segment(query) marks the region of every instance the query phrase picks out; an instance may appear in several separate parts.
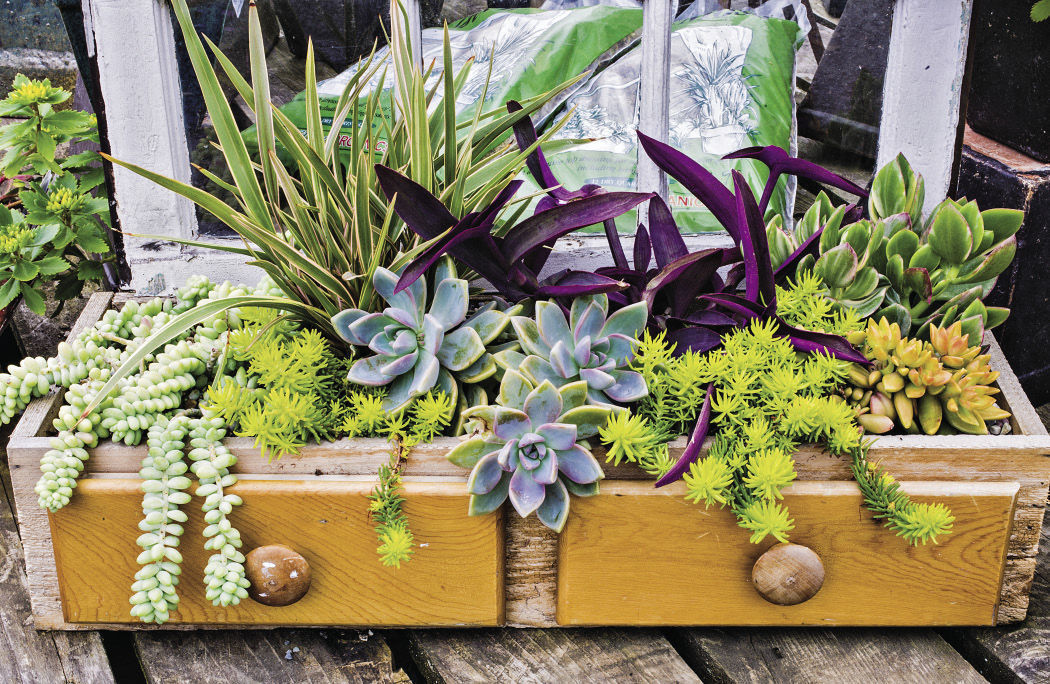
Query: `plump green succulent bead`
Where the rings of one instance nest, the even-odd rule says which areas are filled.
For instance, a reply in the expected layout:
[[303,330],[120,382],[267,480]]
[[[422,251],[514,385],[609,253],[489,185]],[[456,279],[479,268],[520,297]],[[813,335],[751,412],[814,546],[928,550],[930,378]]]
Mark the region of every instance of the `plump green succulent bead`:
[[224,490],[236,483],[236,478],[229,470],[237,460],[222,442],[226,432],[222,418],[207,413],[204,417],[194,421],[190,436],[188,457],[192,462],[191,469],[200,483],[196,495],[204,500],[201,508],[205,513],[205,549],[215,552],[209,558],[204,575],[207,599],[217,606],[236,605],[247,596],[250,583],[245,576],[244,557],[240,550],[242,543],[240,534],[227,517],[234,508],[242,503],[241,497]]
[[131,614],[144,622],[160,624],[166,622],[177,607],[178,597],[176,592],[182,556],[177,548],[183,531],[182,523],[188,519],[178,507],[190,501],[187,490],[191,483],[183,474],[186,470],[183,449],[191,424],[189,417],[181,416],[170,419],[161,415],[153,426],[149,427],[147,440],[148,450],[141,467],[143,499],[143,519],[138,526],[143,532],[135,542],[143,549],[136,560],[142,567],[135,575],[131,588]]

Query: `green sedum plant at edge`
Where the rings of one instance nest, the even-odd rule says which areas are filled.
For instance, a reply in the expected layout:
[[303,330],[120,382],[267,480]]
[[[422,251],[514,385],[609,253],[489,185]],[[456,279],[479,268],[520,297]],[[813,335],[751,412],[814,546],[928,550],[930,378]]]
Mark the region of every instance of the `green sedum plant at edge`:
[[790,234],[776,220],[767,225],[771,256],[776,266],[808,240],[817,239],[818,253],[805,255],[798,263],[799,274],[811,269],[824,281],[827,295],[842,305],[854,308],[863,316],[884,317],[900,325],[903,335],[928,340],[931,326],[946,327],[958,321],[973,344],[980,344],[984,331],[1003,323],[1010,312],[1006,309],[986,306],[981,299],[988,295],[998,276],[1009,266],[1016,252],[1016,234],[1023,220],[1023,212],[1009,209],[980,210],[974,201],[945,199],[924,219],[921,214],[925,190],[922,178],[901,155],[877,172],[868,201],[869,219],[849,222],[847,207],[834,208],[823,192]]
[[5,150],[0,177],[8,186],[5,200],[0,207],[0,310],[21,295],[29,308],[39,315],[45,315],[44,285],[56,280],[55,297],[62,301],[79,295],[85,282],[106,277],[104,262],[113,260],[106,230],[109,225],[109,207],[106,197],[94,195],[105,180],[97,152],[89,151],[61,157],[57,147],[71,143],[98,142],[95,116],[83,111],[54,109],[71,97],[71,92],[51,86],[50,80],[32,80],[21,74],[14,79],[12,91],[0,103],[0,115],[17,119],[0,128],[0,150]]

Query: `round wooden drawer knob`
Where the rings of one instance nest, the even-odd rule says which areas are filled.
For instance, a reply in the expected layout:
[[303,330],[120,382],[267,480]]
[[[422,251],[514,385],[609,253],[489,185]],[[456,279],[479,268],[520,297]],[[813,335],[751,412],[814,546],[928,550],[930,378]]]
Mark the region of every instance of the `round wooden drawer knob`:
[[246,555],[245,563],[246,577],[250,580],[249,594],[255,601],[268,606],[287,606],[301,599],[308,592],[311,582],[311,571],[308,561],[300,554],[284,545],[268,545],[255,548]]
[[755,562],[752,573],[753,582],[758,593],[769,602],[784,606],[800,604],[813,597],[821,588],[825,575],[823,564],[819,556],[810,548],[798,544],[782,543],[770,548]]

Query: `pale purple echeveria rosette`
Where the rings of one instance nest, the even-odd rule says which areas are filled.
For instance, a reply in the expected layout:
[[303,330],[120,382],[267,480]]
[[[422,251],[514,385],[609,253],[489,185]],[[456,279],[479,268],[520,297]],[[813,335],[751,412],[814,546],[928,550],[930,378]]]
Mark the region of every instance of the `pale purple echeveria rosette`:
[[335,329],[348,343],[370,349],[375,354],[357,360],[349,371],[348,380],[357,384],[388,387],[383,407],[390,411],[400,410],[415,398],[435,388],[443,392],[456,403],[460,382],[476,383],[495,374],[497,366],[485,347],[507,327],[508,315],[495,309],[480,310],[468,319],[468,285],[466,280],[456,278],[451,262],[445,261],[435,271],[436,284],[429,308],[426,278],[420,278],[401,291],[395,291],[399,276],[386,268],[378,267],[373,278],[374,287],[389,305],[381,312],[368,312],[358,309],[347,309],[332,318]]
[[560,306],[553,302],[537,302],[535,319],[515,315],[511,321],[525,355],[516,351],[503,352],[496,355],[496,361],[507,368],[518,368],[534,385],[547,381],[558,387],[580,380],[587,382],[589,403],[617,406],[639,400],[648,394],[646,384],[641,374],[629,369],[637,341],[648,321],[648,307],[643,301],[627,306],[608,317],[608,297],[602,294],[575,298],[568,319]]
[[546,381],[533,389],[526,377],[510,369],[505,374],[500,393],[500,401],[511,405],[475,407],[469,411],[489,425],[489,430],[462,443],[447,456],[456,465],[472,468],[468,483],[470,515],[481,515],[496,510],[508,499],[522,518],[535,513],[543,524],[559,533],[564,526],[569,512],[569,493],[587,497],[597,493],[599,481],[604,475],[599,463],[580,440],[595,435],[608,419],[610,408],[586,405],[586,388],[583,382],[572,383],[560,389]]

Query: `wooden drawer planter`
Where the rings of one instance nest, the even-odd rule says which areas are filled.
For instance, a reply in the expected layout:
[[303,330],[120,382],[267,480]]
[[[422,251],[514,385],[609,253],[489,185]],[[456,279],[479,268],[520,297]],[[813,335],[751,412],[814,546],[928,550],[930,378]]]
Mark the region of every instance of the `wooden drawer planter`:
[[[383,440],[354,440],[310,446],[300,456],[267,462],[247,439],[230,439],[245,504],[234,513],[247,549],[280,542],[301,552],[312,565],[313,585],[302,601],[286,607],[267,607],[249,600],[222,610],[205,601],[200,580],[207,555],[198,541],[203,523],[196,502],[188,506],[180,607],[166,627],[380,626],[739,625],[987,625],[1018,621],[1025,617],[1048,485],[1050,440],[992,338],[988,337],[1005,404],[1013,415],[1013,434],[1005,436],[881,437],[870,454],[918,500],[944,502],[956,516],[955,531],[938,545],[909,547],[871,520],[845,461],[808,447],[795,456],[799,479],[784,494],[796,526],[791,540],[814,549],[827,572],[822,589],[808,601],[787,608],[764,601],[752,587],[751,566],[773,543],[752,545],[729,513],[684,502],[681,483],[658,490],[638,471],[611,468],[597,498],[574,499],[568,523],[560,538],[532,518],[523,520],[510,510],[479,518],[466,517],[465,473],[444,458],[456,440],[445,438],[412,450],[405,473],[406,510],[420,548],[399,571],[378,564],[366,496],[387,453]],[[71,505],[52,516],[38,508],[33,490],[51,419],[61,402],[54,394],[30,405],[10,440],[9,456],[37,628],[143,628],[129,614],[129,585],[135,569],[140,501],[137,473],[144,448],[106,443],[95,449]],[[109,295],[94,296],[73,333],[93,323],[110,303]]]

